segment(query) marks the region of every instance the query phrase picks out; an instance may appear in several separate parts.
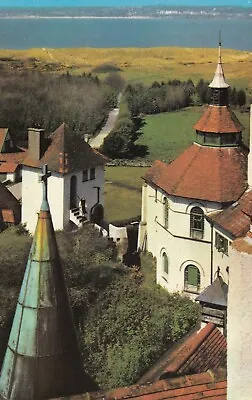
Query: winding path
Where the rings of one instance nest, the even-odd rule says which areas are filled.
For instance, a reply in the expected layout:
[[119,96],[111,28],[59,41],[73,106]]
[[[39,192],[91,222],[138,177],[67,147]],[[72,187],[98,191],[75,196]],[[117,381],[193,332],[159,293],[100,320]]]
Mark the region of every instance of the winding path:
[[99,133],[94,137],[89,140],[89,145],[94,148],[99,149],[103,143],[104,139],[111,131],[114,127],[119,113],[119,108],[121,97],[121,93],[119,93],[118,98],[118,103],[116,108],[112,109],[109,113],[108,119],[107,120],[105,124]]

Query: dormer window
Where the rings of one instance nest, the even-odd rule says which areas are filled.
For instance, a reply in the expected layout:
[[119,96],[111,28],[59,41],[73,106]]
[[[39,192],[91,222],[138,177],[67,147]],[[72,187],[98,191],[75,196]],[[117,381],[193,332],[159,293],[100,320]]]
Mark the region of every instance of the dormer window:
[[204,214],[203,210],[199,207],[194,207],[191,209],[190,216],[190,236],[195,239],[203,239],[204,233]]

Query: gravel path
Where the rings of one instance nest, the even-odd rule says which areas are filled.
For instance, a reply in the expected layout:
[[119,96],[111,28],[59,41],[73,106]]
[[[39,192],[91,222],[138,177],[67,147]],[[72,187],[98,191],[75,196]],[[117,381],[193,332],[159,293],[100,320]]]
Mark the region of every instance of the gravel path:
[[108,118],[106,122],[106,123],[101,130],[95,137],[90,139],[88,143],[89,143],[90,146],[94,148],[99,149],[103,143],[105,137],[110,133],[114,126],[119,113],[119,106],[121,98],[121,94],[119,94],[118,97],[118,107],[117,107],[110,111]]

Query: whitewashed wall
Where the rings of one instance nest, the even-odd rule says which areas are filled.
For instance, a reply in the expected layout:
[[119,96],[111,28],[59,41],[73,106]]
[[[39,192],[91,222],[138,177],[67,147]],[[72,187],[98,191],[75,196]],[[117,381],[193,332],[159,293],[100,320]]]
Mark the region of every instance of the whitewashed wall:
[[[104,170],[103,166],[98,166],[96,169],[96,179],[82,182],[82,171],[65,175],[53,172],[51,177],[48,180],[48,197],[55,231],[56,230],[62,230],[69,224],[70,208],[70,184],[71,178],[74,174],[77,179],[77,194],[79,198],[85,198],[86,202],[86,207],[88,212],[87,217],[89,218],[90,211],[92,207],[97,201],[97,190],[93,186],[100,186],[100,203],[104,204]],[[23,167],[22,182],[22,223],[27,223],[27,229],[32,233],[34,233],[37,221],[37,214],[40,208],[42,199],[42,185],[39,181],[39,175],[41,174],[41,170],[37,168]]]
[[[183,291],[184,287],[184,271],[187,265],[192,264],[199,268],[201,275],[201,289],[203,289],[211,283],[211,256],[213,261],[215,252],[214,241],[212,245],[212,237],[214,240],[214,234],[210,224],[206,219],[204,226],[204,235],[203,240],[192,240],[190,236],[190,212],[192,207],[199,206],[206,214],[220,209],[219,203],[200,201],[167,195],[161,190],[155,190],[155,188],[149,185],[145,185],[142,194],[142,221],[147,223],[140,225],[139,240],[138,246],[141,248],[144,232],[147,231],[147,250],[150,251],[157,260],[157,283],[170,291]],[[219,264],[221,270],[226,271],[227,261],[223,256],[216,251],[217,266],[213,270],[213,277],[216,276],[216,269]],[[169,215],[168,230],[164,226],[164,207],[163,203],[164,197],[167,197],[169,204]],[[164,251],[167,254],[169,262],[169,273],[165,274],[163,270],[163,256]],[[225,278],[228,276],[225,271]]]
[[[39,180],[39,175],[41,174],[41,170],[37,168],[33,168],[24,166],[22,176],[22,223],[26,223],[28,230],[33,234],[35,230],[37,221],[37,213],[39,212],[42,200],[42,184]],[[63,201],[62,201],[64,194],[64,180],[62,175],[57,173],[52,173],[52,176],[48,180],[48,197],[55,231],[56,230],[63,229]]]
[[252,396],[252,353],[250,348],[252,341],[252,280],[252,239],[250,239],[251,247],[251,254],[246,253],[242,253],[232,248],[230,258],[230,269],[227,318],[227,355],[228,389],[227,400],[251,400]]

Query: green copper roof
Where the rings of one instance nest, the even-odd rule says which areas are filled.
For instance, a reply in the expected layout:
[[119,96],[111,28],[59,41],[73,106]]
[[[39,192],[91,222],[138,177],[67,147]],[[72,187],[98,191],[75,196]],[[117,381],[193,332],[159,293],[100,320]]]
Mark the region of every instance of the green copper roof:
[[47,188],[46,183],[49,175],[46,169],[41,177],[44,187],[44,192],[41,210],[39,214],[36,230],[31,248],[19,297],[0,377],[0,399],[17,400],[40,400],[85,391],[81,359],[76,337],[73,319],[57,245],[47,198]]

